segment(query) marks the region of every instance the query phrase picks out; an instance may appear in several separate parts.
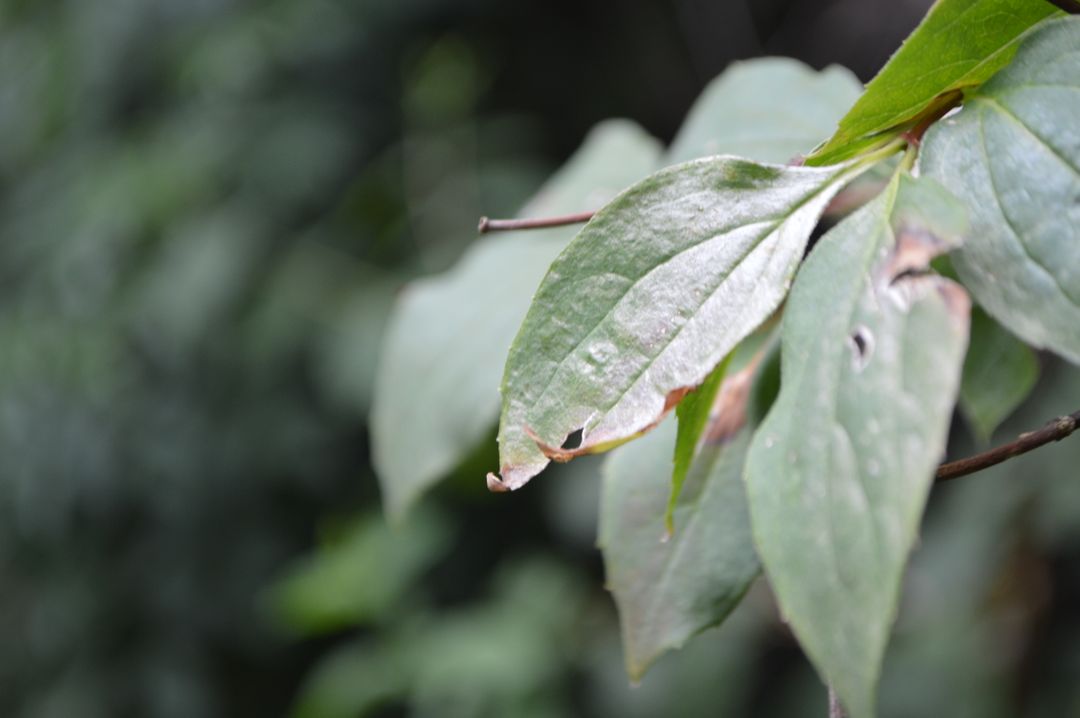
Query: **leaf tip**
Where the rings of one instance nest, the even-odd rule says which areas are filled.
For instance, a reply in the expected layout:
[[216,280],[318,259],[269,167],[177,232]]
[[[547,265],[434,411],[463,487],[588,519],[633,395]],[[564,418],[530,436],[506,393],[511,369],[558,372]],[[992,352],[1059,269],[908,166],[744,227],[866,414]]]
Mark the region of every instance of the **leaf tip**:
[[486,486],[489,491],[495,493],[505,493],[511,490],[509,486],[493,472],[489,472],[486,476]]

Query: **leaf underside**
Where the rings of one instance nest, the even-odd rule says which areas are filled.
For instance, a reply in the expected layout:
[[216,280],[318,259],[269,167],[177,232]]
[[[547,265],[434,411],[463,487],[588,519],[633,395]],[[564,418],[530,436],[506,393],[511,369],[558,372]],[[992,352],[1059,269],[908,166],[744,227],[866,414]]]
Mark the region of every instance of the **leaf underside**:
[[[393,310],[379,365],[371,419],[374,460],[388,513],[398,518],[428,488],[465,458],[489,433],[498,416],[498,384],[505,355],[546,268],[577,232],[573,226],[539,231],[492,235],[475,243],[455,268],[440,276],[415,282],[404,290]],[[524,216],[546,216],[594,209],[655,168],[661,149],[658,142],[631,122],[609,121],[596,126],[579,150],[523,211]]]
[[835,135],[808,158],[808,164],[818,165],[831,164],[849,158],[859,151],[869,138],[909,123],[933,105],[936,99],[980,85],[1008,63],[1016,49],[1016,41],[1033,25],[1058,12],[1050,3],[1030,0],[938,0],[923,20],[866,88],[865,92],[841,121]]
[[995,429],[1005,419],[1024,401],[1036,384],[1040,371],[1038,359],[1030,348],[1004,329],[978,307],[972,313],[970,345],[964,365],[959,407],[978,438],[984,442],[989,441]]
[[670,489],[671,449],[676,427],[668,420],[650,435],[611,455],[604,465],[600,533],[607,583],[618,605],[627,670],[632,679],[638,681],[650,664],[664,652],[682,646],[690,637],[722,621],[733,610],[760,569],[753,547],[742,474],[751,429],[744,428],[719,443],[705,443],[694,462],[674,511],[678,529],[668,541],[661,540],[665,530],[663,516]]
[[[517,489],[544,468],[552,457],[562,459],[610,447],[648,430],[707,376],[736,344],[764,321],[782,302],[811,232],[828,201],[855,170],[849,165],[818,169],[765,165],[730,157],[714,157],[666,168],[626,191],[596,215],[552,265],[511,348],[504,375],[500,443],[501,478],[488,476],[492,488]],[[567,452],[560,449],[568,437],[580,431],[580,445]]]
[[762,162],[785,163],[810,150],[833,131],[838,121],[863,90],[857,78],[846,68],[832,66],[818,72],[798,61],[789,58],[771,57],[733,63],[704,90],[691,109],[664,158],[664,164],[669,165],[712,155],[734,155]]
[[973,95],[961,112],[939,123],[927,133],[920,155],[921,172],[942,182],[967,204],[972,223],[971,240],[952,258],[958,274],[980,305],[1012,332],[1033,346],[1049,349],[1080,365],[1080,136],[1077,119],[1080,114],[1080,17],[1046,22],[1025,40],[1013,63]]
[[754,438],[747,461],[746,480],[756,545],[782,611],[818,672],[838,693],[852,718],[873,716],[874,692],[906,559],[915,540],[923,505],[945,442],[967,340],[969,303],[963,289],[949,280],[927,273],[929,259],[954,245],[964,228],[964,209],[934,182],[896,177],[883,194],[823,236],[799,272],[782,322],[782,390]]

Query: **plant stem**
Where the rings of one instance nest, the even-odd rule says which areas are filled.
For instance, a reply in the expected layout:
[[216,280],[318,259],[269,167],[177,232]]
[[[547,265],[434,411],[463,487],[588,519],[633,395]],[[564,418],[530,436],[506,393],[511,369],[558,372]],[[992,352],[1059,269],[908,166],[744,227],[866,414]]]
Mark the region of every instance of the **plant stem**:
[[942,482],[970,474],[990,467],[1040,447],[1046,444],[1064,439],[1080,428],[1080,410],[1070,415],[1061,417],[1051,421],[1041,428],[1021,435],[1015,440],[976,455],[939,466],[936,475],[936,481]]
[[910,172],[914,164],[918,154],[918,144],[913,142],[909,144],[902,159],[898,168],[900,172]]
[[491,219],[485,216],[480,219],[478,229],[481,233],[555,227],[588,222],[596,212],[591,211],[554,217],[519,219]]

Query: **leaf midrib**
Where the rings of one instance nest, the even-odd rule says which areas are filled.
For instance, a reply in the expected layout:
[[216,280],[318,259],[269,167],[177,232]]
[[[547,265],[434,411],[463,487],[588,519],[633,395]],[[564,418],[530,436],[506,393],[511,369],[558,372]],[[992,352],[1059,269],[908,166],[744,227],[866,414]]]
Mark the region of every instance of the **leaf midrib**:
[[[632,289],[660,268],[695,248],[737,230],[756,224],[764,224],[767,228],[731,266],[710,289],[708,296],[699,303],[694,314],[678,327],[657,351],[629,381],[625,389],[610,403],[602,407],[602,411],[595,413],[592,419],[598,416],[606,416],[637,384],[640,379],[669,348],[700,309],[739,265],[784,223],[820,195],[831,189],[849,175],[842,171],[802,199],[786,214],[778,218],[769,218],[729,229],[725,234],[705,236],[698,242],[683,248],[633,281],[619,296],[608,310],[555,366],[533,405],[539,405],[550,389],[556,376],[571,356],[603,325]],[[587,431],[583,436],[583,446],[587,437]]]
[[[986,142],[985,129],[982,112],[976,115],[979,140],[979,146],[985,165],[992,196],[999,213],[1024,254],[1033,266],[1037,267],[1049,277],[1067,303],[1080,308],[1080,301],[1072,297],[1055,274],[1038,258],[1031,251],[1002,202],[993,170],[992,159]],[[1025,129],[1034,138],[1075,173],[1075,169],[1058,154],[1056,150],[1048,145],[1015,116],[1004,110],[1003,106],[990,98],[983,96],[978,99],[990,106],[998,108],[1000,114],[1013,121],[1010,123]]]

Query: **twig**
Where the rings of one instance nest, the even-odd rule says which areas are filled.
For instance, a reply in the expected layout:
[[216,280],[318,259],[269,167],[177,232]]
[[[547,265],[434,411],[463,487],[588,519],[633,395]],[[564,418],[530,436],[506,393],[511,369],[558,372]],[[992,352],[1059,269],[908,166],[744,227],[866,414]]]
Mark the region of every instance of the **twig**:
[[478,229],[480,233],[547,228],[588,222],[596,212],[590,211],[567,215],[542,218],[520,219],[491,219],[485,216],[480,219]]
[[1061,417],[1051,421],[1041,428],[1021,435],[1015,440],[976,455],[939,466],[936,475],[936,480],[942,482],[970,474],[990,467],[1052,442],[1064,439],[1080,428],[1080,410],[1070,415]]
[[1080,6],[1073,0],[1046,0],[1067,13],[1074,14],[1080,14]]
[[[485,216],[480,219],[478,229],[480,233],[537,229],[555,227],[588,222],[597,212],[593,211],[567,215],[538,218],[514,219],[493,219]],[[835,216],[847,214],[854,208],[860,206],[878,194],[884,183],[861,187],[848,187],[840,191],[822,213],[827,216]]]

